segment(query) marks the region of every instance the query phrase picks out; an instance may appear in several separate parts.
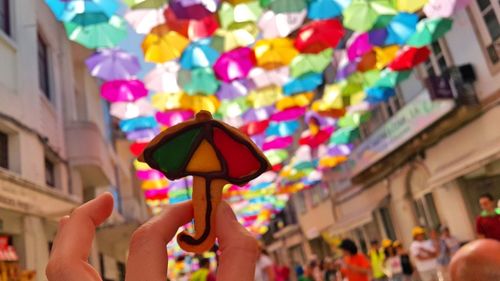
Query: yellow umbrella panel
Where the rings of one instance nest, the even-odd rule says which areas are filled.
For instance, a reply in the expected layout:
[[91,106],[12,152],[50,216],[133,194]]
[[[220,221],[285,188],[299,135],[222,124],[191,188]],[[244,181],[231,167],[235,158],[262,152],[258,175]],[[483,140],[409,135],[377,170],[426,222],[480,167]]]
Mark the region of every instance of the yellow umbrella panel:
[[142,48],[146,62],[159,63],[163,63],[180,57],[182,53],[189,43],[189,40],[180,34],[172,30],[167,25],[163,24],[152,29],[150,33],[145,38],[142,44]]
[[287,38],[276,38],[272,39],[266,39],[260,40],[255,44],[254,49],[255,55],[257,60],[257,64],[262,67],[268,69],[274,69],[283,66],[289,65],[291,62],[299,53],[295,48],[291,39]]

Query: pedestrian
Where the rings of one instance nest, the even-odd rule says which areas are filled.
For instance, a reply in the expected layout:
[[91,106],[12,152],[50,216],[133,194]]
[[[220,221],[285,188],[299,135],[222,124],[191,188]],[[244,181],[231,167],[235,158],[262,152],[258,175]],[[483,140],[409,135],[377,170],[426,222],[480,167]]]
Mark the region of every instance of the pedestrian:
[[300,270],[297,271],[298,281],[314,281],[313,272],[313,270],[310,265],[306,265],[308,266],[300,267]]
[[328,257],[323,261],[325,262],[324,281],[336,281],[336,279],[337,271],[335,267],[335,263],[333,259],[329,257]]
[[386,278],[386,274],[384,273],[385,255],[384,250],[380,245],[378,241],[379,240],[372,240],[370,244],[370,249],[368,254],[370,258],[372,272],[373,280],[376,281],[383,281],[387,280]]
[[477,234],[479,238],[487,238],[494,239],[500,242],[500,208],[497,207],[492,194],[486,193],[481,195],[479,199],[479,203],[482,210],[481,214],[477,217],[476,222],[476,228]]
[[212,272],[210,270],[210,260],[207,258],[201,258],[199,261],[199,269],[193,273],[190,279],[190,281],[214,281],[214,277]]
[[385,247],[385,257],[386,255],[385,264],[385,271],[388,277],[388,280],[393,281],[403,281],[403,271],[400,257],[397,252],[397,249],[391,244],[391,246]]
[[369,281],[369,277],[371,273],[371,266],[369,261],[362,253],[358,253],[358,249],[356,245],[352,240],[348,239],[344,239],[338,247],[342,250],[343,258],[338,265],[343,277],[349,281]]
[[309,268],[311,269],[312,276],[314,281],[323,281],[322,278],[322,270],[318,263],[316,259],[312,259],[309,264]]
[[447,226],[443,226],[439,228],[440,232],[440,235],[438,239],[439,253],[437,260],[439,267],[439,274],[441,275],[440,280],[446,281],[450,280],[448,267],[452,257],[458,251],[460,247],[460,243],[456,237],[452,236]]
[[290,275],[290,270],[288,266],[284,265],[276,265],[274,268],[275,273],[275,277],[276,281],[289,281]]
[[255,271],[255,276],[254,280],[257,281],[276,281],[275,276],[274,265],[266,250],[261,248],[261,252],[258,260],[257,261]]
[[412,243],[410,247],[410,253],[414,260],[416,268],[420,277],[422,281],[434,281],[438,280],[437,270],[438,268],[437,257],[439,253],[435,243],[435,241],[426,239],[426,231],[421,227],[415,227],[412,232],[414,241]]
[[396,249],[396,253],[397,255],[400,259],[400,263],[401,265],[403,278],[401,279],[404,281],[411,281],[414,270],[410,257],[408,253],[403,247],[403,246],[400,241],[394,241],[393,244],[393,248]]
[[450,268],[451,280],[456,281],[487,281],[500,280],[500,242],[492,239],[481,239],[469,243],[464,246],[454,255],[450,264]]

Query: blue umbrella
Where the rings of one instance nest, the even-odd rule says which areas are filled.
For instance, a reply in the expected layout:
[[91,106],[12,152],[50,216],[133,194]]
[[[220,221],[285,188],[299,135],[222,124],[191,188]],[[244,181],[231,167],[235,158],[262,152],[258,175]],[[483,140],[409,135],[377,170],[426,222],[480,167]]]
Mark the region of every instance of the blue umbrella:
[[105,14],[108,18],[114,15],[117,10],[119,6],[116,0],[45,0],[45,2],[49,7],[52,11],[57,19],[61,21],[68,22],[72,20],[76,16],[86,13]]
[[392,18],[392,19],[386,28],[388,34],[384,44],[389,45],[396,44],[401,45],[405,44],[411,35],[415,33],[416,27],[418,20],[418,14],[403,13],[399,13],[399,14]]
[[385,102],[391,97],[395,95],[395,91],[394,88],[382,87],[375,87],[367,89],[366,88],[365,92],[367,96],[366,100],[370,103],[375,104],[381,102]]
[[298,93],[311,91],[315,89],[323,83],[323,78],[322,74],[314,73],[310,73],[301,76],[292,80],[283,86],[283,93],[289,96]]
[[184,69],[191,70],[196,68],[200,68],[211,67],[219,57],[220,54],[214,49],[210,45],[212,40],[208,39],[203,39],[198,41],[192,42],[184,51],[181,57],[180,62],[182,68]]
[[298,121],[296,120],[292,120],[294,121],[276,122],[270,122],[269,126],[266,130],[266,136],[274,136],[281,137],[290,136],[292,135],[299,129],[300,125]]
[[126,133],[139,130],[149,129],[154,128],[158,126],[158,124],[154,116],[146,116],[144,117],[139,117],[131,119],[128,119],[120,121],[119,126],[121,130],[122,131]]
[[341,6],[340,1],[336,0],[311,0],[309,3],[308,14],[308,18],[313,19],[327,19],[336,17],[341,15],[342,11],[345,7]]

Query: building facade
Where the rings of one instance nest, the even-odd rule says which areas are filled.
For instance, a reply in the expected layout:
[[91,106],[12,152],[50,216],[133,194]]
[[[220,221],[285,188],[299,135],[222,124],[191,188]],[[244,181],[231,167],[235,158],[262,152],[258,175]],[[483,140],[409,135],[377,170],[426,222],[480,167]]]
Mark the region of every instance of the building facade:
[[299,244],[306,260],[312,257],[324,258],[341,238],[349,237],[355,240],[363,251],[367,251],[370,240],[399,239],[407,248],[412,241],[411,230],[418,225],[432,229],[444,224],[462,241],[468,241],[476,237],[474,226],[475,218],[480,212],[478,201],[480,195],[488,192],[500,200],[500,127],[497,123],[500,117],[500,6],[498,1],[475,1],[465,10],[455,15],[453,28],[444,38],[430,46],[432,54],[429,60],[413,72],[412,76],[398,87],[396,96],[373,110],[371,120],[360,128],[361,137],[348,162],[328,172],[323,177],[328,186],[318,186],[293,195],[298,219],[299,232],[303,239]]
[[0,0],[0,240],[16,252],[18,257],[1,263],[17,265],[23,269],[36,271],[36,280],[45,280],[45,267],[56,231],[58,219],[82,203],[105,191],[111,192],[115,198],[115,209],[109,222],[98,230],[97,237],[89,260],[101,273],[105,280],[122,280],[129,237],[133,229],[148,216],[140,191],[136,186],[132,172],[132,156],[128,151],[127,143],[114,137],[112,122],[107,110],[107,105],[101,98],[99,92],[99,82],[90,76],[83,62],[92,52],[70,42],[62,25],[55,18],[42,0],[15,1],[11,0]]

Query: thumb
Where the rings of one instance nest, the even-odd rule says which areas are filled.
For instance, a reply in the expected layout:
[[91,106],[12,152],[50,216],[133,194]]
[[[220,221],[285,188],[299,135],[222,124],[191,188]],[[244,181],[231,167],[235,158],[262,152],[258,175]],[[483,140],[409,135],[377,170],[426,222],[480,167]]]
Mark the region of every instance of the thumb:
[[231,281],[235,280],[246,281],[254,281],[255,264],[257,260],[259,248],[256,239],[238,222],[234,213],[229,205],[225,202],[221,202],[218,207],[216,218],[216,233],[219,243],[219,248],[221,252],[220,259],[220,265],[217,274],[217,281]]

